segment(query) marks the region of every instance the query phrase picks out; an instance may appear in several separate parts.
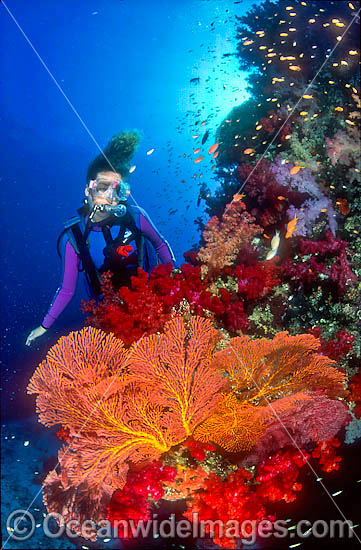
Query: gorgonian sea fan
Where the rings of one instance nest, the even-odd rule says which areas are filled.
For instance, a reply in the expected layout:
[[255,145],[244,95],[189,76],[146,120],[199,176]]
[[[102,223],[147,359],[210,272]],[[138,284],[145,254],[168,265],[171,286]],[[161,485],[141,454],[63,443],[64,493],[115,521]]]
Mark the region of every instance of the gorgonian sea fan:
[[253,340],[246,336],[233,338],[226,349],[216,353],[214,360],[214,369],[227,374],[233,390],[222,398],[216,411],[195,430],[194,437],[204,442],[213,441],[229,451],[250,450],[262,435],[270,422],[286,411],[295,413],[303,401],[311,399],[309,392],[321,390],[331,398],[344,395],[343,384],[346,376],[333,366],[335,361],[316,352],[319,348],[319,340],[308,334],[292,336],[285,332],[280,332],[272,340],[262,339]]
[[197,424],[209,416],[216,406],[225,383],[224,377],[210,366],[218,336],[209,319],[194,317],[186,324],[181,317],[175,317],[166,325],[164,333],[142,338],[126,350],[120,340],[97,329],[89,327],[61,338],[35,372],[28,386],[28,393],[37,393],[37,409],[40,421],[48,426],[60,424],[69,430],[69,444],[59,451],[60,474],[53,469],[44,482],[44,498],[48,511],[61,513],[68,519],[94,518],[101,517],[114,491],[124,486],[129,462],[142,463],[153,460],[187,438]]

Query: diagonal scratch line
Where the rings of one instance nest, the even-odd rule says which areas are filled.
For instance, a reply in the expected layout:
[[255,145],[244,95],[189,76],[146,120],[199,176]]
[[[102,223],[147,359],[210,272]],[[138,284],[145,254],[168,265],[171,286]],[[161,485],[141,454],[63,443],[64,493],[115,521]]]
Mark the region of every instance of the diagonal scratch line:
[[[31,41],[14,16],[7,6],[4,2],[0,0],[1,4],[5,8],[9,15],[40,62],[68,104],[69,106],[76,116],[85,130],[100,152],[112,168],[114,172],[117,172],[113,165],[101,147],[93,134],[69,98],[61,86],[56,79],[43,59],[34,46]],[[139,205],[132,194],[130,195],[135,204],[139,207]]]
[[[312,86],[317,77],[325,65],[330,59],[336,49],[341,42],[347,32],[359,15],[361,10],[359,9],[351,21],[342,35],[340,41],[337,41],[330,53],[326,58],[311,81],[304,90],[301,95],[294,107],[292,109],[288,116],[279,129],[268,145],[266,149],[258,160],[253,168],[250,173],[240,187],[236,194],[240,194],[243,189],[254,172],[267,153],[269,149],[276,139],[285,125],[288,121],[301,101],[303,96]],[[232,198],[231,204],[234,200]]]
[[[265,395],[264,397],[268,405],[288,436],[303,458],[314,475],[317,481],[319,477],[317,473],[302,451],[289,431],[274,408],[271,402]],[[261,388],[250,374],[248,370],[244,365],[239,355],[234,347],[230,344],[232,350],[239,363],[240,367],[244,369],[249,377],[253,382],[256,387],[260,392]],[[326,487],[324,483],[320,479],[320,484],[344,520],[344,521],[349,522],[346,517]],[[361,544],[361,540],[348,522],[349,528],[350,528],[360,544]]]

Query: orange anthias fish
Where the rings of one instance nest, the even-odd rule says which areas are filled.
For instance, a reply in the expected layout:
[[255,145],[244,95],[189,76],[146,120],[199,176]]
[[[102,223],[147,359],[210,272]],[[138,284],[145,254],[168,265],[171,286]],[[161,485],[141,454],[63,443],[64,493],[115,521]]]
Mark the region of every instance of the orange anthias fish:
[[244,150],[243,153],[246,154],[250,154],[254,152],[256,150],[252,148],[248,148]]
[[194,160],[194,163],[198,163],[202,161],[204,158],[205,157],[201,156],[197,158]]
[[216,159],[218,157],[219,153],[217,150],[212,156],[213,159]]
[[242,201],[242,199],[246,196],[243,194],[235,194],[234,196],[233,194],[233,199],[231,199],[235,202]]
[[214,153],[217,149],[218,147],[218,143],[216,143],[210,147],[208,151],[209,155],[210,154]]
[[298,218],[299,219],[301,219],[296,217],[296,214],[295,214],[293,219],[292,220],[288,222],[286,229],[286,233],[285,237],[286,239],[290,237],[291,237],[295,230]]
[[291,168],[290,173],[290,175],[294,175],[298,173],[301,168],[301,166],[293,166],[295,167]]
[[200,152],[202,150],[199,148],[195,150],[194,149],[193,153],[196,154]]
[[347,199],[343,198],[337,198],[336,200],[336,204],[339,211],[342,215],[346,215],[350,212],[350,208]]

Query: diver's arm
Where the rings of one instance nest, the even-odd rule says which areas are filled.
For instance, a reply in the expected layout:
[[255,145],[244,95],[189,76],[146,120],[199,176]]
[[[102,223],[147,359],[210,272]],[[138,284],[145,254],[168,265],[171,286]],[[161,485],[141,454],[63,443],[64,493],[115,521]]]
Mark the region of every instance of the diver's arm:
[[42,323],[42,327],[46,329],[50,328],[51,326],[67,306],[73,297],[75,292],[78,278],[78,270],[80,261],[73,247],[69,241],[67,241],[65,247],[64,261],[63,278],[61,287],[57,290],[50,307]]
[[171,248],[169,244],[159,232],[154,225],[150,218],[143,209],[140,209],[140,219],[139,217],[140,228],[144,236],[149,239],[152,244],[162,263],[171,263],[174,268],[175,258]]
[[63,256],[63,278],[61,287],[57,290],[52,303],[41,325],[31,331],[27,338],[26,343],[27,347],[31,345],[32,341],[44,334],[66,307],[72,298],[75,292],[78,276],[78,269],[80,261],[73,247],[68,240],[65,245],[65,250]]

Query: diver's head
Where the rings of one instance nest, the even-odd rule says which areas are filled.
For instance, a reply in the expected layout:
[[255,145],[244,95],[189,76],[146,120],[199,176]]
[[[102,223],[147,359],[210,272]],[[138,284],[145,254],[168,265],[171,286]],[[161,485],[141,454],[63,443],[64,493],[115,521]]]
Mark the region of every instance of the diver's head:
[[92,221],[97,222],[104,221],[112,215],[119,217],[120,213],[120,205],[125,203],[130,193],[129,185],[124,181],[119,173],[114,171],[101,171],[96,174],[94,179],[90,179],[87,183],[85,190],[85,194],[91,211],[93,211]]
[[[112,209],[113,217],[119,218],[126,209],[126,202],[130,194],[130,190],[129,185],[125,182],[129,174],[129,169],[131,160],[136,150],[140,139],[140,135],[136,130],[130,131],[123,131],[114,135],[101,153],[96,156],[91,162],[88,167],[86,178],[86,190],[85,188],[86,201],[90,207],[90,211],[95,215],[95,208],[98,219],[105,219],[104,213]],[[96,219],[92,216],[91,220]]]

